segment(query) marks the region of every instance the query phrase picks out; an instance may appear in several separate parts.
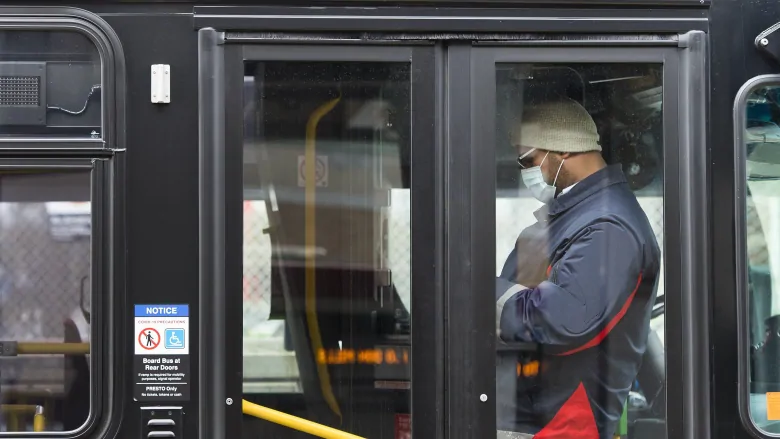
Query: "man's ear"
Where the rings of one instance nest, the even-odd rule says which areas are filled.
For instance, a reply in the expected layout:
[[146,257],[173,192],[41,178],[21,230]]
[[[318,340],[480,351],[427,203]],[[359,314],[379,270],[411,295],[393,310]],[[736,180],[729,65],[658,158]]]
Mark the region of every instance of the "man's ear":
[[571,153],[567,152],[563,152],[565,153],[560,153],[559,156],[562,160],[564,159],[568,159],[571,155]]

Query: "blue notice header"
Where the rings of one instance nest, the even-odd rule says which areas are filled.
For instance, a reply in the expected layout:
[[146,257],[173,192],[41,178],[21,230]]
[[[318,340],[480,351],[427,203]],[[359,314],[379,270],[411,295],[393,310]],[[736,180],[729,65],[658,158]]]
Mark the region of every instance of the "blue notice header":
[[183,305],[153,304],[151,305],[135,305],[135,317],[188,317],[189,313],[189,305]]

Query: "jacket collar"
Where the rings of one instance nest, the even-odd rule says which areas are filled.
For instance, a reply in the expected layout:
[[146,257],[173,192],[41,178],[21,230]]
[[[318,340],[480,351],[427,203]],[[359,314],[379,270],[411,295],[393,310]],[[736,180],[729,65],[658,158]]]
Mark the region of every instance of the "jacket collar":
[[563,213],[606,187],[627,182],[620,164],[613,164],[605,167],[580,181],[568,192],[557,197],[549,204],[533,213],[539,221],[545,221],[549,218]]

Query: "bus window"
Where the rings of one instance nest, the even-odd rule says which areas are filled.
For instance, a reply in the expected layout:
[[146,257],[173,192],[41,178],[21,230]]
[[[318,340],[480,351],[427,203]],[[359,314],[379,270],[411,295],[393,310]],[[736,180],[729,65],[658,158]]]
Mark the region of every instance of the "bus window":
[[24,137],[47,138],[102,139],[102,99],[101,60],[97,48],[87,36],[79,32],[68,31],[12,30],[2,30],[0,36],[0,139]]
[[745,102],[745,108],[738,109],[744,117],[742,155],[746,160],[745,167],[746,187],[745,210],[741,213],[745,230],[745,250],[748,290],[748,333],[750,362],[749,367],[749,403],[752,422],[760,429],[768,433],[780,433],[780,416],[777,412],[778,403],[772,399],[780,390],[780,255],[777,243],[780,239],[780,125],[780,105],[780,86],[762,86],[751,91]]
[[547,64],[496,64],[497,182],[496,188],[497,412],[498,438],[516,437],[514,433],[564,432],[573,425],[561,421],[561,413],[587,406],[588,417],[580,418],[573,436],[665,437],[665,397],[663,241],[663,175],[662,68],[661,64]]
[[[92,233],[91,218],[91,170],[34,170],[0,169],[0,339],[17,343],[16,355],[0,357],[0,387],[2,431],[11,432],[35,431],[35,412],[41,411],[45,420],[44,431],[72,431],[84,426],[90,411],[91,370],[89,365],[90,317]],[[68,352],[63,351],[63,341],[74,350]]]
[[[367,437],[393,436],[401,416],[410,414],[410,243],[411,221],[410,198],[410,64],[375,62],[267,62],[246,62],[244,85],[245,131],[243,157],[244,225],[243,252],[243,387],[245,399],[288,413]],[[288,437],[297,433],[261,421],[247,420],[253,432]]]

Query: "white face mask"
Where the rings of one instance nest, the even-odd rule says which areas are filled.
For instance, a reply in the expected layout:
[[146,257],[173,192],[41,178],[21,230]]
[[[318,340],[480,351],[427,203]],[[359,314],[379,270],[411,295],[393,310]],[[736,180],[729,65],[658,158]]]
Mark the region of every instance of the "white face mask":
[[[531,192],[534,197],[543,203],[548,204],[554,199],[556,190],[555,184],[565,159],[561,162],[552,185],[548,185],[545,181],[541,168],[541,164],[543,164],[550,152],[548,152],[539,166],[521,170],[521,176],[524,183]],[[518,158],[519,162],[536,149],[532,149]]]

